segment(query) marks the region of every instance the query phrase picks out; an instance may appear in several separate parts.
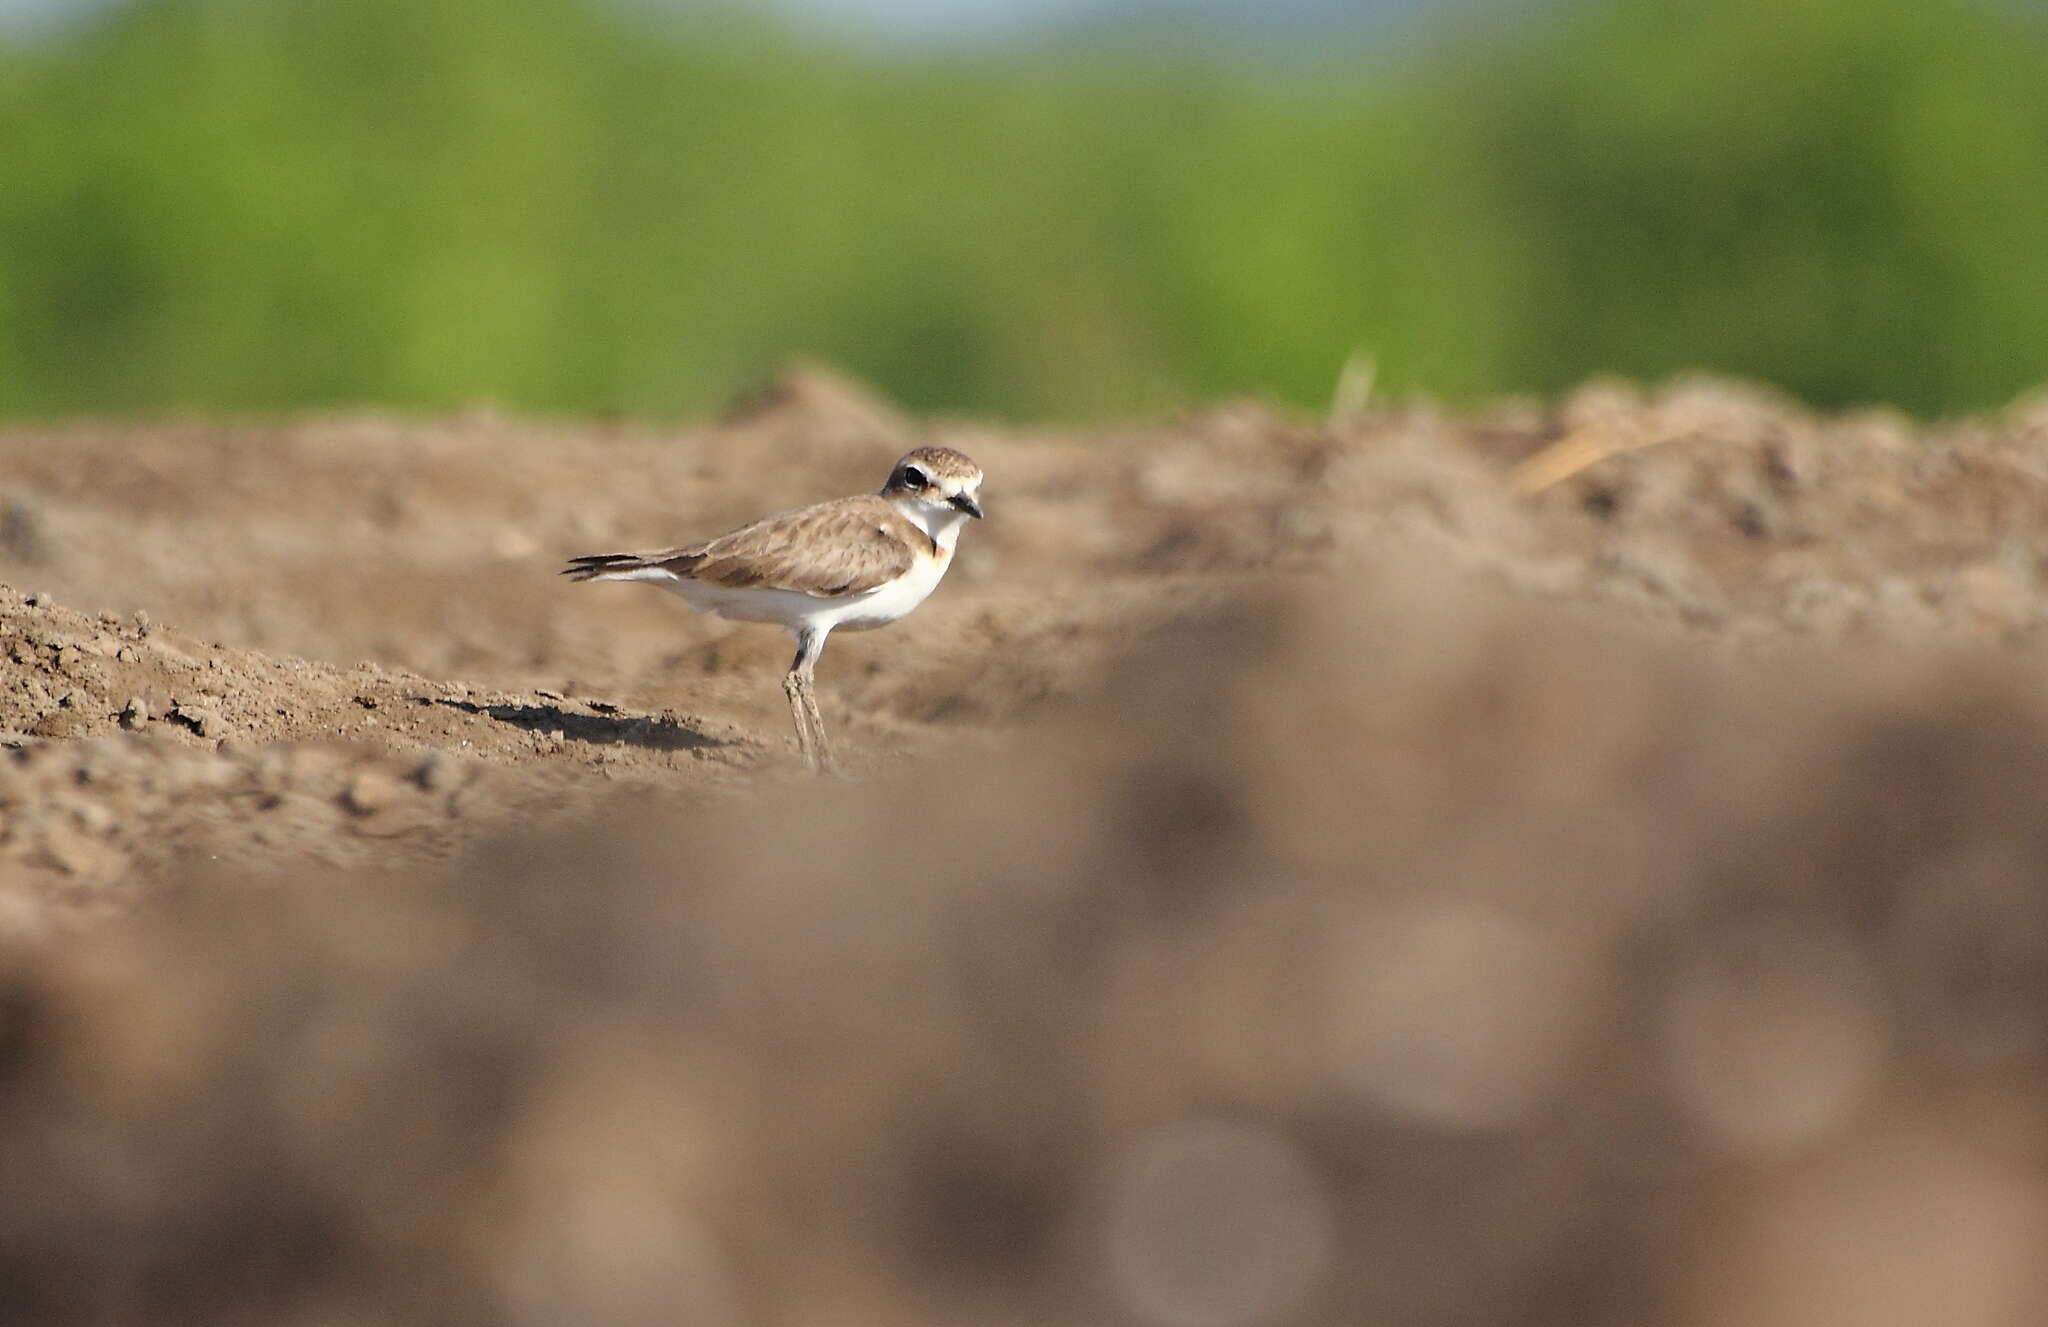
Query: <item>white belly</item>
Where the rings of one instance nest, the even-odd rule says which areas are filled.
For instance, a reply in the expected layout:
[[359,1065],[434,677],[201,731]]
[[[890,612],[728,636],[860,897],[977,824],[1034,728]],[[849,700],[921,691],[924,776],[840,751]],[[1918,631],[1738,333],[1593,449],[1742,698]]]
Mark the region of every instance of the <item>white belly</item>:
[[929,596],[943,577],[951,557],[920,557],[907,574],[868,593],[836,598],[821,597],[794,591],[759,588],[732,588],[672,577],[653,582],[685,599],[696,609],[734,620],[772,623],[792,629],[863,630],[885,625],[911,612]]
[[864,630],[888,624],[906,615],[920,605],[937,587],[950,563],[950,557],[925,557],[920,559],[906,575],[864,596],[846,601],[843,607],[836,608],[830,622],[836,628],[848,630]]

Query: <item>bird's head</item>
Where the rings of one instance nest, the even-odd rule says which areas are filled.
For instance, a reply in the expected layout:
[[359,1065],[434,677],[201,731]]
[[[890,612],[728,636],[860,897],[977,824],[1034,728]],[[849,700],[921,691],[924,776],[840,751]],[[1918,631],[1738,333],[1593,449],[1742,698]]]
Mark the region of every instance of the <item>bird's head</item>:
[[977,496],[983,477],[980,467],[961,452],[945,447],[921,447],[906,454],[896,463],[881,494],[899,505],[923,527],[954,524],[967,518],[980,518],[984,515]]

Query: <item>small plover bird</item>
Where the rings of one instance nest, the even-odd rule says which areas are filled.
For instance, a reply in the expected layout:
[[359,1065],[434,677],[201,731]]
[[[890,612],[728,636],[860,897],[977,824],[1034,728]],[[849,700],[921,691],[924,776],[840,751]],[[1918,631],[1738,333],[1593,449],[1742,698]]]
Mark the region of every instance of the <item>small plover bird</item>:
[[984,515],[977,496],[983,473],[969,457],[947,447],[920,447],[898,460],[879,494],[848,497],[771,515],[704,542],[648,553],[574,557],[563,573],[578,581],[640,581],[653,583],[684,598],[693,608],[735,620],[778,624],[792,632],[797,651],[784,683],[804,760],[813,770],[830,771],[834,762],[813,690],[814,667],[832,630],[865,630],[885,625],[911,612],[932,593],[948,569],[964,522]]

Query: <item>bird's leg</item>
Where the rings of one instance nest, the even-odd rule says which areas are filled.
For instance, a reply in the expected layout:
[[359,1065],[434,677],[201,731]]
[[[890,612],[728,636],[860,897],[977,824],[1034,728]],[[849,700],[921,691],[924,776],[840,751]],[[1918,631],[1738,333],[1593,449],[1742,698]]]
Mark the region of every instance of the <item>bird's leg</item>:
[[816,767],[819,773],[831,774],[836,772],[836,759],[820,713],[814,690],[807,676],[804,686],[804,696],[816,742],[818,756]]
[[805,684],[800,674],[793,667],[785,676],[783,685],[791,706],[800,752],[807,766],[815,770],[817,766],[814,738],[810,728],[807,708],[804,701]]
[[821,774],[833,772],[835,764],[814,693],[814,668],[825,642],[826,632],[805,630],[797,633],[797,652],[783,685],[790,701],[800,748],[806,763],[813,771]]

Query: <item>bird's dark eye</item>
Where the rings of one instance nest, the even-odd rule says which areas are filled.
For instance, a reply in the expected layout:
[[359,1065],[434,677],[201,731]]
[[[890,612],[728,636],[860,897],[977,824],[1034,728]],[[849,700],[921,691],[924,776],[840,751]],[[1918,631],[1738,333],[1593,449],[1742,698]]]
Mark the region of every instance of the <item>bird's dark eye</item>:
[[900,473],[901,482],[904,487],[920,489],[926,487],[929,481],[924,472],[915,466],[905,466]]

